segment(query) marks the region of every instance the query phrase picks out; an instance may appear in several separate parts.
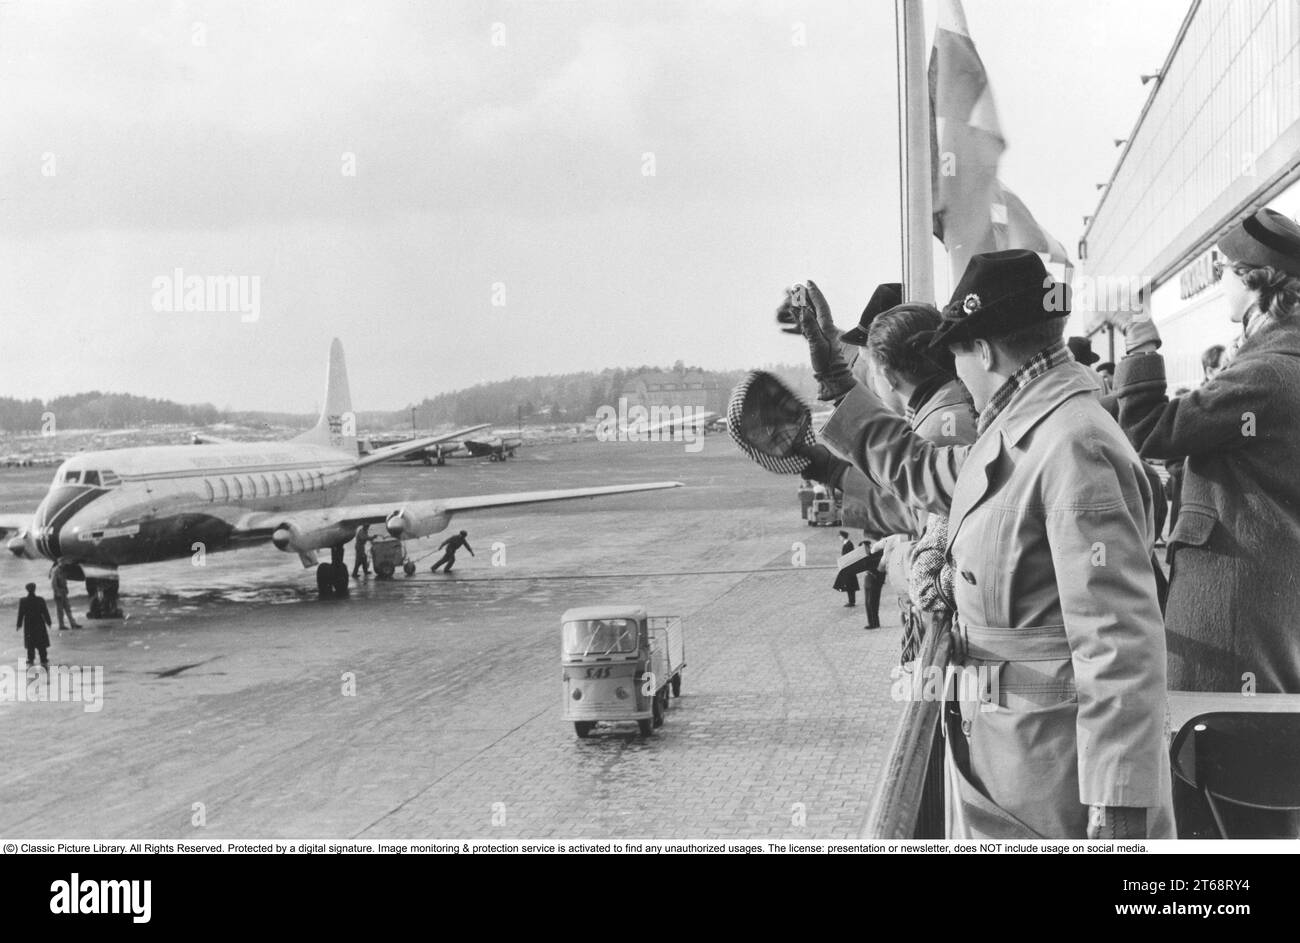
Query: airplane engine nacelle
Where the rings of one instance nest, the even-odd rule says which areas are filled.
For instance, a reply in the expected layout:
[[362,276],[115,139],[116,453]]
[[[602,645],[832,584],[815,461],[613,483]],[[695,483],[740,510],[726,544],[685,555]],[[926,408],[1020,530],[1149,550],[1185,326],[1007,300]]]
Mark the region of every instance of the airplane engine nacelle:
[[305,530],[292,523],[284,523],[273,532],[271,542],[277,549],[287,552],[305,553],[339,545],[353,538],[356,529],[339,525],[331,525],[309,530]]
[[391,536],[400,539],[412,539],[435,534],[445,529],[450,522],[451,515],[443,510],[422,514],[413,512],[405,508],[394,512],[385,520],[385,526]]
[[23,559],[36,560],[41,558],[36,544],[36,540],[29,529],[25,528],[7,542],[7,548],[15,556]]

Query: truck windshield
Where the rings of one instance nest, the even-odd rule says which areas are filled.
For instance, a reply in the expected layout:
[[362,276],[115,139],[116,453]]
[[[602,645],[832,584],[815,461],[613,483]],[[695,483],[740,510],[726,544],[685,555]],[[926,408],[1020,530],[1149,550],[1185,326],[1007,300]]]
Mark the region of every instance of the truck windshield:
[[620,619],[567,621],[563,628],[564,655],[575,656],[602,655],[636,652],[637,647],[637,624],[634,620]]

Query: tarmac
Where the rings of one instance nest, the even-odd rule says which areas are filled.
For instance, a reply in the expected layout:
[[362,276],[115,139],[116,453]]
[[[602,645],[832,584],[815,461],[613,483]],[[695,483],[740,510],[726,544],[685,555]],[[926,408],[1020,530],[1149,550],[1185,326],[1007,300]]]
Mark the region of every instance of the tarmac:
[[[351,499],[361,501],[672,479],[687,485],[677,490],[456,517],[478,556],[460,555],[453,576],[429,575],[427,557],[415,577],[357,583],[347,601],[316,601],[313,574],[271,547],[210,556],[201,568],[182,561],[123,570],[122,601],[131,618],[52,635],[54,664],[102,669],[102,706],[0,699],[0,836],[7,838],[481,838],[856,838],[860,833],[901,708],[889,695],[900,636],[895,605],[882,600],[883,630],[863,631],[864,615],[830,589],[839,543],[834,528],[810,528],[800,522],[795,480],[765,473],[739,455],[725,436],[710,436],[697,454],[676,443],[572,443],[525,448],[514,462],[385,467],[368,475]],[[633,727],[602,729],[580,741],[561,714],[559,619],[566,607],[611,602],[642,603],[654,614],[681,615],[686,627],[687,669],[663,727],[642,739]],[[0,471],[0,510],[30,509],[44,491],[50,470]],[[28,579],[47,589],[46,565],[6,558],[0,562],[0,604],[12,612]],[[21,635],[0,635],[0,666],[22,671]],[[410,544],[411,556],[429,555],[446,534]],[[86,608],[74,583],[74,610]]]

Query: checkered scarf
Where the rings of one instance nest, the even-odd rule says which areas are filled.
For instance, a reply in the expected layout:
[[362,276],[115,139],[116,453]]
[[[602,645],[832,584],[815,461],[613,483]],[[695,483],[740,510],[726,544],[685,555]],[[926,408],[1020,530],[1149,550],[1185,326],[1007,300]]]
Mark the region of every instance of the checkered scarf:
[[978,417],[977,434],[981,436],[1019,391],[1035,379],[1055,367],[1071,361],[1072,357],[1065,342],[1062,340],[1042,350],[1031,357],[1015,371],[995,393]]

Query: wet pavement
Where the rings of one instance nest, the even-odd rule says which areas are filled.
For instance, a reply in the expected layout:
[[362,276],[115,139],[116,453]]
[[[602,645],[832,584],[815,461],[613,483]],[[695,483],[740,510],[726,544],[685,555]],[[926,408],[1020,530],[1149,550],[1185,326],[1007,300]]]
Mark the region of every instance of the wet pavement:
[[[36,838],[398,837],[402,838],[633,837],[853,837],[859,833],[897,716],[888,676],[898,652],[897,616],[882,602],[885,630],[864,633],[861,609],[847,611],[830,587],[839,542],[831,529],[811,529],[799,522],[794,480],[764,473],[739,456],[724,437],[712,436],[698,455],[671,443],[574,443],[526,448],[516,462],[384,467],[368,475],[351,498],[357,502],[665,479],[685,481],[682,490],[459,516],[478,557],[460,556],[454,576],[431,576],[426,558],[417,577],[359,583],[347,601],[317,601],[312,573],[272,547],[123,570],[122,601],[131,619],[53,635],[52,662],[103,668],[103,704],[0,702],[0,835]],[[617,727],[580,742],[561,715],[558,617],[568,606],[630,601],[686,620],[688,666],[664,726],[647,739]],[[0,511],[31,507],[52,472],[0,472]],[[45,565],[6,558],[0,562],[0,605],[12,611],[27,580],[46,586]],[[0,666],[22,667],[21,635],[0,635]],[[410,546],[414,557],[431,554],[442,536]],[[807,567],[791,565],[797,541],[807,546]]]

